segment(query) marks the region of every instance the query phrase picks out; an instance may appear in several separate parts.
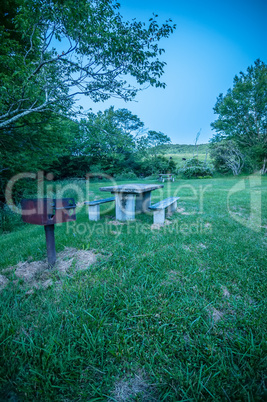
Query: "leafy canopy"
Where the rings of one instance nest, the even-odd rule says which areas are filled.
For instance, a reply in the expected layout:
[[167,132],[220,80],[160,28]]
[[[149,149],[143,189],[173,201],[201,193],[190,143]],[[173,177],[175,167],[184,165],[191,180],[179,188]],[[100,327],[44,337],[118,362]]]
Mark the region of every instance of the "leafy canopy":
[[[4,1],[6,9],[0,20],[0,34],[2,55],[0,62],[0,111],[0,128],[9,126],[19,119],[33,113],[48,111],[64,114],[77,112],[74,107],[78,95],[87,95],[93,102],[105,100],[112,96],[130,100],[134,98],[138,90],[146,84],[161,87],[166,86],[160,79],[164,71],[165,62],[158,58],[165,50],[159,47],[160,39],[168,37],[175,28],[170,19],[160,26],[157,22],[157,16],[153,16],[147,24],[137,21],[125,21],[119,12],[119,4],[111,0],[20,0]],[[130,75],[136,83],[132,85],[127,83]]]
[[241,150],[249,155],[251,159],[260,164],[265,160],[267,153],[267,65],[260,60],[256,60],[253,66],[249,67],[246,73],[241,72],[239,76],[235,76],[233,88],[228,90],[227,95],[220,94],[213,111],[218,115],[218,119],[210,125],[217,132],[211,142],[215,143],[224,140],[232,140]]

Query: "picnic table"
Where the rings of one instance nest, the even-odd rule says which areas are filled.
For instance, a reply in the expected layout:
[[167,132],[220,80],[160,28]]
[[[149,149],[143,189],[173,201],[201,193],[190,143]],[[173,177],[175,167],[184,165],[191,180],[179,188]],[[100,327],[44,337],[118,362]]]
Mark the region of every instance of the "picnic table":
[[145,184],[141,184],[135,183],[133,184],[128,184],[112,186],[105,187],[101,187],[100,191],[110,192],[115,195],[116,219],[122,221],[131,220],[135,220],[135,213],[147,212],[151,203],[151,192],[157,189],[165,187],[163,185]]
[[166,180],[164,179],[169,180],[170,180],[174,182],[174,176],[171,174],[159,174],[159,179],[162,183],[163,182]]

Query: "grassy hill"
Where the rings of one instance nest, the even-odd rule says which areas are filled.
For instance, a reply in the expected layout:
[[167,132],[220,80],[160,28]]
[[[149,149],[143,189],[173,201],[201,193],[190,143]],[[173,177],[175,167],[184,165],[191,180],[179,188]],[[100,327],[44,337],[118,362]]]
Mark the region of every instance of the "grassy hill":
[[197,155],[199,160],[204,161],[207,157],[207,161],[211,160],[210,159],[209,154],[209,144],[200,144],[196,147],[195,145],[191,145],[181,144],[183,145],[175,144],[171,144],[169,145],[165,145],[161,147],[161,151],[162,151],[165,157],[171,157],[177,164],[179,166],[184,162],[182,158],[189,159],[190,159]]
[[251,197],[250,178],[240,192],[233,191],[241,181],[236,177],[215,179],[169,182],[152,194],[152,203],[170,196],[180,196],[177,212],[167,219],[164,226],[155,229],[151,214],[140,214],[135,221],[115,222],[115,206],[105,204],[101,209],[101,218],[99,222],[90,221],[83,200],[103,197],[100,182],[92,182],[87,189],[85,181],[56,182],[57,190],[63,192],[66,197],[74,196],[77,203],[77,221],[56,225],[57,266],[53,269],[39,269],[46,255],[45,236],[43,226],[24,224],[0,237],[0,359],[0,401],[214,401],[266,401],[266,391],[264,380],[266,376],[266,278],[267,177],[253,177],[253,191],[257,187],[254,205],[259,205],[257,219],[251,219]]

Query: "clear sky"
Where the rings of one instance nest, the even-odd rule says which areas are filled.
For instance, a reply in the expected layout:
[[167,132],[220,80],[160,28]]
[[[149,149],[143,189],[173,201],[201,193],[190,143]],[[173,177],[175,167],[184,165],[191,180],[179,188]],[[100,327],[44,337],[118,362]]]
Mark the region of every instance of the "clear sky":
[[102,104],[82,103],[85,108],[91,107],[94,112],[105,109],[112,105],[116,108],[126,108],[138,115],[148,129],[160,131],[169,136],[174,144],[194,144],[197,132],[202,128],[199,143],[207,143],[213,134],[209,124],[216,119],[213,108],[220,93],[226,93],[227,89],[232,87],[234,76],[241,71],[245,72],[248,66],[252,65],[258,57],[267,64],[267,0],[120,0],[121,7],[120,12],[126,19],[136,18],[145,22],[151,17],[153,12],[159,15],[159,22],[170,18],[177,24],[177,28],[172,36],[159,42],[166,51],[163,58],[167,63],[162,79],[167,85],[166,89],[154,88],[148,88],[137,95],[136,102],[125,102],[111,99]]

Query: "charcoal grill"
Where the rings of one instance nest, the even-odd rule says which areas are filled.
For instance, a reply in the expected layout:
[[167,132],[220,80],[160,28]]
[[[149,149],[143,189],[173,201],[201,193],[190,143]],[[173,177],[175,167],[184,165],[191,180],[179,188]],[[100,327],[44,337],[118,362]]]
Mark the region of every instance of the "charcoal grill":
[[56,260],[55,239],[54,234],[55,224],[73,221],[76,221],[76,214],[75,210],[76,206],[75,202],[73,198],[54,199],[48,198],[43,198],[41,199],[24,199],[21,201],[22,215],[22,220],[27,223],[45,226],[44,227],[45,231],[48,263],[49,267],[54,267]]

